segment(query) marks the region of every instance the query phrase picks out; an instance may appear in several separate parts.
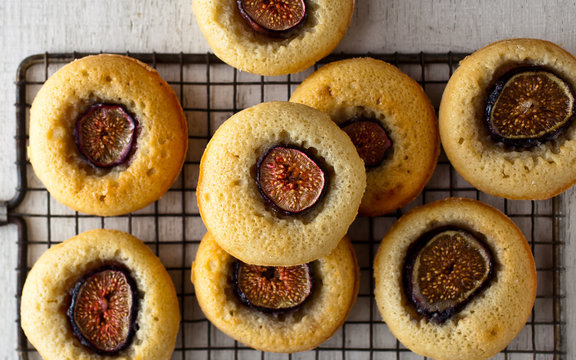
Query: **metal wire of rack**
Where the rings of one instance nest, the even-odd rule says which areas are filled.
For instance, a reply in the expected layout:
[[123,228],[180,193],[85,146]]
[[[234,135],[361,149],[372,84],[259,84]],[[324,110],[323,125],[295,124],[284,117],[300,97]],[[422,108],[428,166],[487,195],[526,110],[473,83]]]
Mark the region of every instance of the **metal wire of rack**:
[[[513,219],[528,239],[536,260],[539,288],[532,316],[518,337],[494,359],[562,359],[565,353],[565,340],[563,336],[564,269],[562,257],[564,242],[560,229],[562,225],[561,197],[543,201],[511,201],[492,197],[478,191],[459,177],[442,154],[436,171],[423,193],[408,207],[388,215],[372,218],[357,218],[349,233],[357,253],[361,271],[361,280],[359,297],[346,322],[334,336],[315,350],[294,354],[275,354],[259,352],[233,340],[220,332],[205,319],[196,301],[190,278],[190,268],[198,245],[206,230],[199,215],[195,195],[199,162],[205,146],[217,127],[232,114],[245,108],[268,100],[287,100],[297,85],[317,68],[328,62],[350,57],[369,56],[392,63],[419,82],[437,107],[445,85],[457,64],[466,55],[453,53],[439,54],[359,54],[331,55],[303,73],[277,77],[264,77],[240,72],[224,64],[212,54],[125,53],[153,66],[177,93],[189,122],[189,150],[182,172],[168,193],[152,205],[128,215],[105,218],[78,213],[56,202],[34,175],[26,156],[29,109],[36,92],[50,75],[66,63],[89,54],[75,52],[63,54],[38,54],[24,59],[18,69],[16,110],[17,124],[17,160],[19,183],[16,195],[7,204],[7,220],[18,226],[18,282],[16,292],[18,304],[27,273],[37,258],[49,247],[86,230],[96,228],[112,228],[126,231],[140,238],[160,257],[173,279],[179,298],[182,320],[173,359],[353,359],[424,359],[402,346],[393,336],[380,318],[373,296],[372,262],[379,242],[395,220],[412,207],[450,196],[465,196],[484,201],[500,209]],[[40,359],[19,326],[17,350],[22,360]]]

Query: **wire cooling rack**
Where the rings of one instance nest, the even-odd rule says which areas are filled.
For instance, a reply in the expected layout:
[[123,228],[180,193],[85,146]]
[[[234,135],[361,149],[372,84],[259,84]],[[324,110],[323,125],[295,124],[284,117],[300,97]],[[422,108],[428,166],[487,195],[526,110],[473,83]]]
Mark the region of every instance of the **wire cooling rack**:
[[[442,153],[435,173],[423,193],[408,207],[386,216],[356,219],[349,232],[357,253],[361,270],[361,280],[359,297],[346,322],[335,335],[315,350],[290,355],[261,353],[231,339],[219,331],[206,320],[198,306],[190,280],[190,268],[200,241],[206,231],[198,212],[195,193],[201,155],[210,137],[221,123],[235,112],[264,101],[287,100],[296,86],[322,64],[339,59],[365,55],[337,55],[326,58],[314,67],[296,75],[265,77],[239,72],[209,54],[126,54],[152,65],[174,89],[185,111],[189,125],[189,149],[182,172],[170,190],[157,202],[137,212],[123,216],[105,218],[78,213],[56,202],[34,175],[26,156],[29,109],[34,96],[45,80],[60,67],[76,58],[88,55],[79,53],[47,54],[29,56],[20,65],[17,77],[17,159],[19,182],[16,196],[7,203],[7,220],[19,227],[19,246],[17,298],[18,302],[27,273],[38,257],[51,246],[84,231],[95,228],[112,228],[126,231],[140,238],[160,257],[173,279],[179,298],[182,320],[173,359],[332,359],[336,360],[393,359],[424,359],[403,347],[393,336],[380,318],[373,296],[373,279],[371,271],[374,255],[381,239],[395,220],[412,207],[450,196],[464,196],[487,202],[509,215],[525,234],[535,255],[538,277],[538,291],[534,309],[529,321],[517,337],[496,359],[562,359],[565,353],[563,334],[564,271],[562,257],[564,241],[560,230],[564,216],[561,212],[561,198],[539,201],[510,201],[489,196],[478,191],[459,177]],[[437,108],[445,84],[464,54],[394,54],[368,54],[368,55],[392,63],[419,82]],[[17,349],[21,359],[41,359],[19,328]]]

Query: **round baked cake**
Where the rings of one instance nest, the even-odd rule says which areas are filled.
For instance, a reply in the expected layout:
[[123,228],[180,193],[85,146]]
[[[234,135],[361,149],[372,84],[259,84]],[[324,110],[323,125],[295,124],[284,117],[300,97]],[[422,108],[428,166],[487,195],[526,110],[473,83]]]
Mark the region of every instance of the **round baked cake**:
[[106,216],[125,214],[143,208],[159,198],[168,190],[178,175],[186,156],[188,135],[186,119],[175,93],[154,69],[130,57],[104,54],[85,57],[64,66],[48,79],[35,97],[30,112],[30,137],[28,153],[35,173],[55,199],[75,210],[85,213]]
[[240,70],[261,75],[281,75],[303,71],[328,54],[337,46],[346,33],[352,17],[354,5],[354,0],[283,0],[275,2],[244,0],[193,0],[193,10],[198,24],[212,51],[223,61]]
[[413,209],[398,220],[383,239],[374,261],[375,295],[378,307],[383,319],[394,335],[408,348],[418,354],[439,360],[472,360],[487,359],[504,349],[521,330],[530,316],[535,300],[537,283],[535,264],[529,245],[518,227],[506,216],[496,209],[479,201],[461,198],[448,198]]
[[[333,335],[343,324],[358,294],[359,271],[354,250],[348,238],[342,239],[334,250],[328,255],[304,265],[284,268],[262,267],[241,263],[218,246],[211,234],[207,233],[201,243],[192,267],[191,279],[194,285],[196,296],[204,314],[217,328],[236,340],[258,350],[273,352],[291,353],[313,349]],[[255,277],[261,282],[257,292],[252,292],[255,282],[250,280]],[[276,291],[265,292],[273,287]],[[263,297],[255,296],[263,292]]]
[[275,266],[286,266],[302,264],[324,256],[334,249],[356,216],[365,186],[365,174],[362,162],[348,136],[334,124],[326,114],[304,105],[286,102],[270,102],[257,105],[235,114],[221,125],[210,140],[201,159],[197,195],[198,206],[204,223],[221,247],[235,257],[249,264]]
[[169,360],[173,351],[180,321],[178,301],[172,280],[161,262],[146,245],[136,238],[124,232],[99,229],[85,232],[50,248],[38,259],[30,271],[23,288],[20,311],[22,328],[30,342],[45,360],[80,359],[99,359],[103,358]]
[[439,115],[441,141],[447,156],[458,173],[471,184],[483,192],[511,199],[545,199],[558,195],[576,182],[576,132],[574,99],[576,86],[576,57],[551,42],[533,39],[510,39],[496,42],[481,49],[464,59],[449,81],[442,98]]
[[361,215],[376,216],[391,212],[406,205],[418,196],[432,175],[436,165],[440,150],[440,144],[435,111],[420,85],[397,68],[385,62],[370,58],[356,58],[331,63],[321,68],[307,78],[292,94],[290,101],[305,104],[327,113],[351,138],[365,163],[367,182],[366,190],[359,211]]

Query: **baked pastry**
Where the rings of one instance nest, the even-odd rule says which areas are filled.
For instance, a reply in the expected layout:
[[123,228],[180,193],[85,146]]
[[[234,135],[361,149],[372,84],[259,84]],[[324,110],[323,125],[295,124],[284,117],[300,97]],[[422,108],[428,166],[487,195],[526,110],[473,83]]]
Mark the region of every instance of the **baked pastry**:
[[224,0],[193,0],[193,10],[198,24],[212,51],[226,63],[240,70],[261,75],[282,75],[303,71],[328,54],[334,49],[345,35],[352,17],[354,4],[354,0],[284,0],[276,3],[276,7],[270,8],[272,3],[260,0],[254,1],[240,0],[236,1]]
[[574,98],[576,86],[576,58],[558,46],[548,41],[532,39],[510,39],[496,42],[477,51],[463,60],[450,79],[443,94],[439,114],[439,121],[441,140],[447,156],[458,173],[471,184],[483,192],[511,199],[546,199],[559,194],[576,182],[576,134]]
[[[290,353],[313,349],[333,335],[343,324],[358,294],[359,272],[354,250],[349,240],[345,237],[329,255],[304,265],[281,269],[270,267],[260,267],[241,263],[218,246],[211,234],[207,233],[201,243],[192,267],[191,277],[199,304],[206,317],[220,330],[232,338],[258,350],[264,351]],[[257,294],[249,292],[251,283],[248,279],[255,281],[263,280],[259,289],[264,294],[259,301]],[[300,302],[296,305],[290,299],[288,305],[282,302],[290,297],[286,294],[294,295],[289,298],[298,298]],[[301,268],[309,266],[311,279],[300,272]],[[283,281],[277,278],[281,271],[292,276]],[[269,307],[262,309],[263,299],[269,299]],[[273,284],[278,291],[267,293],[265,289],[270,289]],[[274,277],[263,278],[266,271],[270,274],[275,271]],[[246,272],[239,274],[238,266],[244,267]],[[291,285],[294,289],[285,289]],[[256,280],[249,278],[255,276]]]
[[104,216],[125,214],[146,206],[161,197],[170,187],[178,175],[186,156],[188,135],[186,119],[175,93],[154,69],[132,58],[124,56],[103,54],[79,59],[63,67],[47,80],[34,99],[30,113],[30,127],[29,156],[35,173],[56,200],[80,212]]
[[419,84],[395,67],[382,61],[370,58],[357,58],[334,62],[319,69],[300,84],[291,96],[290,101],[309,105],[330,115],[333,120],[350,135],[366,165],[367,186],[359,211],[361,215],[376,216],[391,212],[406,205],[418,196],[434,172],[439,154],[440,147],[435,110]]
[[112,355],[116,359],[148,359],[153,360],[170,359],[175,344],[180,318],[177,296],[170,276],[160,261],[145,244],[136,238],[124,232],[99,229],[85,232],[50,248],[38,259],[30,271],[23,288],[21,300],[21,326],[30,342],[45,360],[82,359],[101,359]]
[[204,223],[221,247],[235,257],[249,264],[276,266],[286,266],[302,264],[324,256],[334,249],[356,216],[365,186],[365,175],[362,162],[349,138],[324,113],[304,105],[286,102],[270,102],[257,105],[235,114],[221,125],[210,140],[201,159],[197,195],[198,206]]
[[448,198],[413,209],[396,222],[382,241],[374,261],[375,297],[382,317],[394,335],[408,348],[418,354],[439,360],[469,360],[486,359],[498,353],[519,333],[529,317],[535,300],[537,280],[534,260],[529,246],[520,230],[509,218],[494,208],[479,201],[461,198]]

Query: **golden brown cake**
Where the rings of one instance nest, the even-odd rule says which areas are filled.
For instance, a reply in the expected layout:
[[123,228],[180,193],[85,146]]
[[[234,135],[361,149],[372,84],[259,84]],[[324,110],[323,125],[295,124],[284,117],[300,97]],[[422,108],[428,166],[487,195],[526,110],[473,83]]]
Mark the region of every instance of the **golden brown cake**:
[[[328,0],[286,1],[290,7],[298,7],[299,12],[284,14],[280,11],[279,15],[289,15],[291,19],[295,18],[294,24],[287,24],[289,29],[267,31],[254,23],[269,24],[267,28],[279,28],[269,20],[262,19],[263,15],[256,15],[250,9],[240,10],[237,1],[223,0],[193,0],[193,10],[198,24],[212,51],[223,61],[240,70],[261,75],[281,75],[303,71],[328,54],[336,47],[346,33],[353,13],[354,0]],[[248,8],[251,3],[260,4],[260,1],[241,1]],[[277,23],[285,21],[280,19]],[[242,12],[248,16],[243,16]]]
[[[160,261],[146,245],[136,238],[124,232],[99,229],[85,232],[47,250],[36,262],[28,274],[21,297],[21,325],[29,341],[45,360],[101,359],[107,354],[115,359],[168,360],[173,352],[180,318],[177,296],[170,276]],[[95,319],[100,319],[99,331],[89,330]],[[128,323],[126,311],[129,306],[131,310]],[[91,304],[96,305],[91,313],[87,310]],[[104,340],[107,333],[112,340]],[[130,291],[125,290],[130,284]],[[106,325],[110,331],[104,330]]]
[[198,206],[205,225],[223,249],[244,262],[258,265],[285,266],[302,264],[324,256],[334,249],[356,216],[365,186],[365,174],[362,162],[348,136],[334,124],[326,114],[304,105],[287,102],[270,102],[257,105],[235,114],[220,126],[207,146],[201,160],[197,194]]
[[[559,194],[576,182],[576,126],[574,122],[574,90],[576,86],[576,58],[558,46],[548,41],[532,39],[510,39],[496,42],[481,49],[464,59],[449,81],[442,98],[439,114],[440,133],[443,147],[450,161],[459,174],[471,184],[483,192],[511,199],[546,199]],[[531,85],[539,82],[546,85],[535,86]],[[529,90],[538,88],[542,91]]]
[[494,208],[479,201],[461,198],[448,198],[413,209],[398,220],[383,239],[374,261],[375,297],[382,317],[394,335],[408,348],[418,354],[439,360],[473,360],[486,359],[498,353],[520,332],[530,315],[535,300],[537,280],[534,260],[529,246],[520,230],[509,218]]
[[366,165],[367,186],[359,211],[361,215],[378,216],[395,210],[406,205],[418,196],[432,175],[436,165],[440,149],[436,115],[431,103],[419,84],[395,67],[385,62],[370,58],[355,58],[331,63],[321,68],[307,78],[292,94],[290,101],[308,105],[326,113],[351,136]]
[[337,247],[328,255],[310,263],[312,275],[312,287],[311,294],[299,307],[283,312],[264,312],[242,302],[235,292],[236,285],[231,280],[231,273],[237,260],[220,248],[210,233],[207,233],[201,243],[192,267],[191,279],[193,283],[198,301],[206,317],[220,330],[236,340],[261,351],[290,353],[313,349],[326,340],[341,327],[356,299],[358,291],[359,271],[354,251],[350,242],[347,238],[342,239]]
[[182,109],[174,92],[154,69],[134,59],[125,56],[105,54],[85,57],[66,65],[50,77],[41,88],[33,102],[30,114],[30,128],[29,157],[36,174],[54,198],[77,211],[104,216],[125,214],[146,206],[161,197],[170,187],[179,173],[185,158],[187,147],[187,123]]

